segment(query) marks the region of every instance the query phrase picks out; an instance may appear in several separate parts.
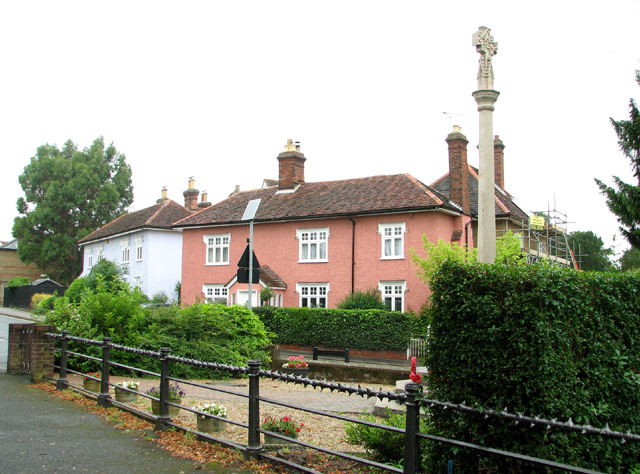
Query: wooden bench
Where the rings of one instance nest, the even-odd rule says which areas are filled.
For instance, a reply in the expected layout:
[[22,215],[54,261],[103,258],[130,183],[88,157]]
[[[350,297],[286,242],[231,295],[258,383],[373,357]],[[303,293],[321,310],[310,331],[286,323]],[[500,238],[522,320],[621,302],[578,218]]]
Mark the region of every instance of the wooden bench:
[[350,349],[338,350],[330,350],[318,349],[317,347],[313,347],[313,360],[318,360],[318,356],[335,356],[344,357],[345,364],[350,362]]

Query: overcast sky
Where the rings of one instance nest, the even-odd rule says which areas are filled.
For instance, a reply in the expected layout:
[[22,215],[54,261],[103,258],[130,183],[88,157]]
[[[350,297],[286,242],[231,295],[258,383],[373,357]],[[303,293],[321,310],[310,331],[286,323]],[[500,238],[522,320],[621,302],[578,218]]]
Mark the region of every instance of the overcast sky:
[[[640,98],[635,72],[640,66],[640,0],[500,2],[482,1],[281,1],[83,2],[1,2],[0,7],[0,154],[0,240],[10,240],[16,201],[23,194],[17,179],[39,146],[48,143],[61,147],[68,138],[84,148],[100,135],[124,154],[132,168],[136,211],[153,204],[167,185],[170,198],[182,203],[189,175],[214,204],[228,196],[238,184],[243,191],[260,187],[264,178],[278,179],[277,157],[289,138],[299,141],[306,160],[305,177],[310,182],[407,172],[429,185],[448,171],[446,135],[458,124],[469,139],[469,162],[477,167],[478,113],[472,93],[477,87],[478,55],[471,38],[480,25],[490,28],[499,48],[494,60],[495,89],[501,92],[494,111],[494,131],[505,143],[505,186],[526,212],[555,209],[567,215],[569,231],[592,230],[611,246],[618,226],[593,180],[597,177],[611,184],[613,174],[631,183],[630,163],[621,153],[608,118],[627,119],[629,98]],[[618,237],[618,252],[627,245]]]

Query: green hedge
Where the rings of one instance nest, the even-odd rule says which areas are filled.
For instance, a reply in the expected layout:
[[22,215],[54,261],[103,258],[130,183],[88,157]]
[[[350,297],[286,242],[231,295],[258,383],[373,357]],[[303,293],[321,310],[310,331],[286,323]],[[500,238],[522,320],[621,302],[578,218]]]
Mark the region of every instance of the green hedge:
[[[613,430],[640,432],[640,279],[637,274],[585,273],[543,265],[516,267],[444,264],[432,282],[432,325],[427,365],[431,370],[428,379],[430,398],[541,417],[600,427],[607,425]],[[436,434],[606,472],[629,472],[640,458],[640,443],[606,439],[597,436],[514,424],[481,416],[433,409],[433,418]],[[434,469],[442,469],[450,458],[459,463],[463,472],[477,472],[480,467],[498,466],[499,472],[547,472],[533,466],[457,450],[437,443],[432,460]]]
[[316,346],[356,349],[403,351],[407,349],[416,317],[406,313],[377,310],[351,310],[308,308],[289,308],[257,307],[252,310],[258,315],[268,331],[272,332],[276,335],[274,342],[284,344],[294,344],[311,347]]

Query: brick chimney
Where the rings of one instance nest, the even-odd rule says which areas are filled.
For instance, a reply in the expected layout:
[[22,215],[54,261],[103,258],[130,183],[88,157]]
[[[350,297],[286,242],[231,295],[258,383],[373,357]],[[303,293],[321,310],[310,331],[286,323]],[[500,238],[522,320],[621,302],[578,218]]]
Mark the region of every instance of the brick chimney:
[[167,200],[168,199],[167,194],[167,187],[163,185],[162,190],[161,198],[160,198],[155,202],[159,203]]
[[498,135],[495,135],[494,142],[494,157],[495,179],[495,183],[500,189],[504,190],[504,147],[505,149],[504,143],[500,140]]
[[197,205],[198,208],[201,209],[211,206],[211,204],[208,200],[207,190],[203,190],[201,196],[201,200]]
[[194,177],[190,177],[188,183],[188,189],[183,192],[185,200],[185,207],[191,210],[196,210],[198,202],[199,190],[195,189],[195,182]]
[[450,200],[461,206],[464,214],[470,215],[469,176],[467,154],[467,146],[468,142],[467,138],[463,135],[459,126],[455,125],[452,131],[445,140],[448,144],[449,160],[449,178],[450,182],[449,193]]
[[300,146],[299,142],[293,143],[292,139],[288,139],[284,151],[279,154],[277,158],[279,162],[279,181],[278,185],[279,189],[289,189],[305,182],[304,177],[304,163],[306,159],[300,151]]

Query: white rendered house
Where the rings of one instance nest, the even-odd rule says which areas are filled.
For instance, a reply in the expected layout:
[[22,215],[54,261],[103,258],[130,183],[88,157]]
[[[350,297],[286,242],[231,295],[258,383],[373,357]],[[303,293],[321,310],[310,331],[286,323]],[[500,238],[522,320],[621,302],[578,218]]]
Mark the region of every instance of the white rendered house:
[[193,211],[169,199],[161,199],[157,204],[141,210],[122,215],[79,241],[83,251],[83,270],[80,276],[88,276],[92,267],[102,259],[106,259],[126,268],[128,273],[125,277],[132,286],[138,287],[149,297],[163,291],[170,299],[174,299],[176,284],[181,281],[182,263],[182,232],[174,229],[170,226],[179,220],[192,214]]

